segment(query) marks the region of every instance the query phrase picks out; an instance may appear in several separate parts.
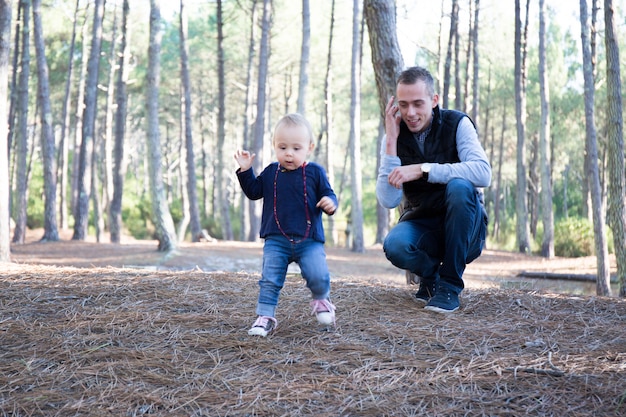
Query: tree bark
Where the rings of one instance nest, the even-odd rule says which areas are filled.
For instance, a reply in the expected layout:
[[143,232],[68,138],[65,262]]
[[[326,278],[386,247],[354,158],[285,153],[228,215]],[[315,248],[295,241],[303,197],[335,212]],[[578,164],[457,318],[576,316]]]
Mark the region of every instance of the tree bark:
[[20,55],[20,47],[22,12],[22,5],[20,0],[18,0],[17,15],[15,26],[14,44],[13,51],[12,70],[10,92],[10,102],[8,122],[7,146],[9,166],[11,159],[11,154],[13,147],[13,139],[15,131],[16,114],[17,106],[17,98],[18,62]]
[[[608,220],[612,230],[617,264],[617,274],[620,285],[620,297],[626,297],[626,208],[624,198],[626,190],[625,178],[622,101],[619,49],[614,12],[613,0],[604,0],[606,68],[607,74],[607,111],[609,159],[608,163],[609,175]],[[610,294],[610,287],[606,293]]]
[[310,52],[310,13],[309,0],[302,0],[302,40],[301,53],[299,77],[297,108],[297,112],[303,115],[306,115],[306,92],[308,84],[308,68]]
[[[472,43],[473,47],[473,70],[472,93],[473,97],[472,102],[471,118],[478,127],[479,125],[480,91],[479,74],[480,70],[479,53],[479,22],[480,0],[475,0],[474,20],[473,29],[473,39]],[[484,135],[487,135],[487,130],[485,130]]]
[[[522,33],[522,26],[520,6],[520,0],[515,0],[515,91],[517,138],[517,185],[516,208],[516,234],[518,251],[522,253],[528,253],[530,249],[529,236],[528,213],[526,151],[526,104],[525,81],[526,74],[525,63],[526,36]],[[528,21],[528,11],[526,14],[526,21]],[[527,0],[527,11],[529,1]]]
[[126,166],[124,160],[124,141],[126,130],[126,122],[128,102],[127,86],[129,73],[128,62],[130,58],[130,50],[129,46],[131,29],[129,19],[129,0],[124,0],[121,31],[121,38],[120,53],[118,59],[118,69],[116,95],[116,101],[117,107],[115,117],[115,142],[113,152],[113,195],[110,206],[109,224],[110,234],[110,239],[112,243],[120,243],[122,224],[121,212],[125,172],[126,174]]
[[352,52],[351,75],[351,94],[350,117],[349,146],[349,150],[351,166],[351,212],[352,228],[351,232],[352,240],[352,251],[360,253],[364,253],[362,193],[361,154],[360,149],[361,145],[360,134],[361,125],[360,120],[360,112],[361,106],[360,97],[361,91],[360,87],[361,81],[361,32],[360,34],[361,21],[360,0],[353,0]]
[[452,0],[452,10],[450,18],[451,19],[448,43],[448,47],[444,67],[444,74],[442,98],[442,108],[448,108],[449,100],[450,83],[453,46],[456,32],[458,13],[458,0]]
[[[334,142],[334,132],[332,112],[333,106],[332,87],[332,70],[333,66],[332,59],[332,48],[334,36],[335,10],[335,0],[332,0],[331,7],[329,36],[326,71],[324,85],[324,95],[325,99],[324,104],[324,130],[326,137],[324,153],[324,165],[326,169],[328,178],[331,184],[334,182],[334,168],[332,158],[332,146]],[[327,231],[329,244],[334,245],[338,242],[338,238],[335,223],[335,216],[328,216],[328,226]]]
[[602,190],[600,182],[598,158],[597,137],[594,112],[595,104],[595,79],[593,71],[593,61],[590,40],[590,31],[587,7],[587,0],[580,0],[580,16],[583,59],[584,90],[585,102],[586,147],[587,153],[586,160],[588,160],[586,176],[591,196],[591,208],[593,221],[595,250],[597,262],[596,268],[597,272],[596,291],[598,295],[604,295],[610,287],[610,272],[608,244],[602,198]]
[[69,52],[68,69],[67,74],[61,119],[62,119],[58,155],[58,176],[60,189],[59,208],[59,215],[60,225],[62,229],[67,229],[69,226],[67,196],[67,191],[69,168],[69,145],[68,136],[70,121],[71,91],[71,87],[73,83],[74,67],[74,57],[78,15],[80,0],[76,0],[76,4],[74,12],[72,33]]
[[[252,0],[251,11],[250,32],[248,58],[246,76],[246,96],[243,126],[244,124],[243,139],[243,149],[249,149],[251,141],[250,138],[250,121],[254,119],[254,115],[252,114],[253,106],[253,67],[254,58],[256,54],[255,49],[256,40],[258,7],[257,9],[257,0]],[[240,236],[240,240],[244,241],[253,235],[250,229],[250,213],[253,206],[253,201],[248,202],[246,195],[241,192],[241,215],[240,219],[241,223]]]
[[541,255],[549,259],[554,257],[554,221],[552,200],[553,194],[552,189],[551,166],[550,107],[550,101],[549,84],[547,71],[546,44],[547,39],[546,30],[546,11],[545,0],[539,0],[540,14],[539,43],[539,77],[541,101],[541,127],[540,131],[541,179],[541,206],[543,230],[543,237],[541,251]]
[[473,19],[474,17],[472,13],[473,11],[473,0],[468,0],[469,14],[468,37],[468,41],[466,51],[465,73],[464,92],[464,99],[463,112],[470,114],[469,110],[471,106],[471,102],[472,96],[470,93],[471,74],[470,67],[472,58],[473,40]]
[[27,225],[28,178],[28,170],[27,161],[29,137],[28,132],[29,94],[30,62],[30,14],[31,0],[21,0],[20,5],[22,12],[22,22],[21,29],[22,47],[20,63],[20,71],[18,84],[16,138],[16,156],[15,160],[16,170],[16,187],[14,207],[15,226],[12,239],[13,243],[24,244]]
[[[189,209],[189,215],[191,230],[191,238],[192,242],[199,242],[201,235],[201,226],[198,203],[195,159],[195,155],[193,143],[192,124],[192,114],[191,83],[189,73],[189,64],[188,59],[189,49],[187,43],[187,15],[184,5],[184,0],[180,0],[180,34],[181,44],[180,48],[181,60],[181,76],[183,92],[183,112],[186,164],[187,172],[183,174],[187,176],[186,180]],[[221,0],[218,0],[218,8],[221,8]],[[182,241],[184,236],[178,236]],[[222,74],[223,72],[223,58],[222,60]]]
[[0,262],[10,262],[10,241],[9,202],[10,196],[8,152],[8,130],[6,121],[8,96],[8,82],[11,30],[12,0],[0,0],[0,114],[3,120],[0,124],[0,239]]
[[[104,142],[101,150],[104,154],[103,161],[104,180],[103,187],[103,200],[101,205],[107,213],[110,213],[110,205],[113,198],[113,192],[114,188],[113,181],[113,150],[114,146],[113,129],[114,118],[113,103],[115,99],[116,69],[117,24],[117,5],[113,11],[114,15],[108,60],[109,66],[106,101],[105,108],[104,133],[103,138]],[[110,229],[110,219],[109,218],[104,227]]]
[[[268,70],[272,7],[272,0],[263,0],[262,30],[259,57],[257,92],[257,107],[256,118],[254,124],[253,152],[257,155],[253,167],[256,174],[260,173],[263,165],[263,146],[265,135],[266,87],[266,83]],[[260,215],[257,201],[251,201],[250,218],[250,235],[248,240],[255,241],[260,229]]]
[[162,159],[159,128],[159,96],[160,74],[160,55],[162,36],[160,6],[160,0],[150,0],[150,27],[146,97],[147,115],[147,140],[149,179],[153,221],[155,225],[159,251],[168,252],[176,248],[176,237],[174,223],[167,202],[164,189],[161,164]]
[[229,240],[234,239],[230,215],[230,194],[225,173],[224,155],[225,133],[225,93],[224,56],[224,51],[223,44],[224,38],[223,31],[222,0],[217,0],[217,29],[218,33],[217,40],[218,74],[218,120],[217,149],[218,157],[216,177],[220,195],[219,201],[220,213],[220,223],[222,227],[222,234],[224,239]]
[[45,197],[44,212],[44,234],[41,241],[59,241],[57,225],[56,208],[56,191],[57,183],[55,161],[55,141],[53,131],[52,112],[50,98],[48,68],[45,52],[44,35],[41,20],[41,0],[33,0],[33,16],[34,38],[37,59],[38,77],[38,96],[41,108],[41,147],[43,156],[44,168],[44,193]]
[[98,82],[100,55],[102,36],[102,24],[104,12],[104,0],[95,0],[91,45],[87,69],[87,75],[85,87],[82,135],[79,159],[78,194],[73,240],[84,240],[87,236],[89,217],[89,203],[91,195],[92,173],[92,164],[97,104]]
[[[395,4],[393,0],[365,0],[364,7],[364,12],[367,24],[372,54],[372,63],[374,68],[377,88],[381,122],[379,126],[379,133],[377,143],[377,162],[376,173],[380,164],[380,149],[384,131],[384,110],[390,97],[395,95],[396,85],[396,77],[404,65],[397,38],[396,28],[396,15]],[[389,223],[390,211],[377,203],[377,223],[376,242],[382,242],[389,229]]]

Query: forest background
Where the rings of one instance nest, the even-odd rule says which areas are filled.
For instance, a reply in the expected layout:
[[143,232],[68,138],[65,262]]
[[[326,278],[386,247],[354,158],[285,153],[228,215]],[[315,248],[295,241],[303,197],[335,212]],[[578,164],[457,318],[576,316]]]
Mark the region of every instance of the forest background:
[[[9,139],[11,202],[15,244],[23,241],[24,227],[45,229],[43,240],[58,240],[54,227],[74,228],[74,240],[94,233],[99,241],[114,228],[115,181],[124,180],[118,215],[124,230],[113,230],[112,241],[127,233],[138,239],[158,237],[161,249],[170,249],[177,240],[206,238],[253,240],[258,238],[258,203],[249,204],[238,187],[232,155],[237,148],[251,148],[259,154],[257,171],[271,160],[271,129],[282,114],[299,110],[312,122],[317,142],[313,159],[326,166],[341,207],[327,225],[330,245],[347,245],[356,250],[381,241],[398,214],[378,207],[375,194],[378,148],[383,131],[370,36],[386,29],[367,27],[362,3],[345,0],[298,2],[258,0],[161,2],[160,17],[154,14],[156,1],[68,1],[14,1],[10,86]],[[554,251],[563,257],[594,254],[594,232],[585,154],[585,105],[580,13],[578,2],[546,0],[543,15],[536,1],[521,2],[521,17],[525,39],[520,47],[516,31],[516,1],[445,0],[434,2],[399,0],[395,2],[397,38],[404,65],[422,65],[434,72],[445,107],[462,109],[473,117],[493,168],[492,186],[485,190],[491,220],[488,246],[511,250],[541,252],[545,233],[541,219],[548,209],[554,217]],[[609,182],[608,112],[604,112],[607,87],[602,10],[594,1],[589,8],[592,20],[599,172],[603,204],[606,211]],[[532,238],[528,245],[519,243],[519,123],[516,119],[516,55],[524,52],[526,101],[524,193],[529,205],[524,218]],[[545,20],[545,62],[550,107],[548,164],[541,160],[542,104],[540,53],[541,15]],[[615,6],[618,45],[624,45],[624,28],[623,0]],[[550,207],[542,209],[541,198],[547,192],[542,180],[542,167],[550,171]],[[49,112],[46,108],[40,80],[44,63],[48,69]],[[51,175],[57,184],[52,208],[49,181]],[[120,119],[120,101],[126,97],[127,113]],[[25,10],[40,18],[29,23]],[[52,146],[46,140],[46,129],[52,133]]]

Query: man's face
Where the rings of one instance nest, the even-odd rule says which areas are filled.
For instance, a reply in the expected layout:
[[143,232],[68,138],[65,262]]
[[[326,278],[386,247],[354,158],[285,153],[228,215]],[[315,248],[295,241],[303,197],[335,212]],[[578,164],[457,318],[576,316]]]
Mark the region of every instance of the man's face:
[[431,97],[425,82],[419,80],[413,84],[397,84],[396,95],[401,116],[411,132],[418,133],[426,129],[431,123],[433,108],[437,106],[438,98],[436,94]]

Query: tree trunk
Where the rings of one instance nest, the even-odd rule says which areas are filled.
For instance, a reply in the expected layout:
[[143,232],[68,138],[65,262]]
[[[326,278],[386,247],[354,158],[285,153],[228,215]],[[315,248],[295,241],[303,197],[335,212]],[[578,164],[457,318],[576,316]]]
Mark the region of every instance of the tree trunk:
[[351,233],[353,241],[352,247],[352,251],[360,253],[364,253],[363,222],[362,193],[361,154],[360,150],[361,146],[360,133],[361,126],[360,121],[360,114],[361,104],[360,100],[361,68],[361,36],[360,31],[361,21],[360,0],[353,0],[352,52],[351,77],[351,94],[350,117],[349,146],[349,150],[351,166],[351,212],[352,228]]
[[459,22],[459,11],[458,0],[453,0],[457,3],[456,14],[454,18],[454,70],[455,92],[455,108],[461,110],[463,101],[462,98],[461,82],[460,69],[460,62],[459,58],[460,52],[460,47]]
[[[607,109],[609,160],[608,162],[609,176],[608,221],[612,230],[617,264],[617,274],[620,285],[620,297],[626,297],[626,209],[624,197],[626,191],[625,182],[622,101],[619,50],[619,46],[616,34],[616,25],[614,15],[613,0],[604,0],[606,68],[607,74]],[[606,293],[610,295],[610,287]]]
[[73,240],[85,240],[88,231],[90,191],[92,182],[92,161],[93,155],[97,101],[99,67],[102,36],[102,24],[104,12],[104,0],[95,0],[92,36],[85,87],[85,93],[81,144],[79,157],[78,196],[74,229]]
[[20,63],[20,68],[18,86],[17,108],[16,141],[16,156],[15,160],[16,170],[16,187],[14,207],[15,226],[12,241],[18,244],[24,244],[27,225],[28,178],[27,166],[28,144],[29,140],[28,129],[29,95],[30,61],[30,12],[31,0],[21,0],[20,5],[22,12],[22,23],[21,27],[22,49]]
[[17,100],[18,60],[20,56],[20,47],[22,12],[22,4],[20,0],[18,0],[17,15],[15,29],[13,53],[11,82],[10,91],[10,102],[8,122],[7,146],[9,166],[11,159],[11,154],[13,146],[13,141],[16,118]]
[[118,59],[118,69],[116,95],[116,101],[117,107],[115,117],[115,142],[113,152],[113,197],[111,201],[109,219],[110,239],[112,243],[120,243],[122,223],[121,212],[122,200],[126,167],[124,160],[124,141],[126,130],[126,123],[128,100],[127,87],[129,70],[128,63],[130,56],[129,43],[130,39],[129,4],[129,0],[124,0],[123,5],[123,13],[121,31],[121,38],[120,53]]
[[60,191],[59,206],[60,207],[59,214],[60,225],[62,229],[67,229],[69,226],[67,196],[67,191],[69,168],[69,145],[68,136],[70,122],[71,88],[73,81],[74,58],[77,26],[78,15],[80,0],[76,0],[76,4],[74,12],[72,33],[69,52],[68,68],[65,89],[61,119],[62,119],[58,155],[58,175]]
[[[473,29],[473,39],[472,43],[473,47],[473,70],[472,93],[473,96],[472,101],[471,117],[477,127],[479,124],[479,118],[480,98],[479,89],[480,91],[479,74],[480,67],[479,58],[479,22],[480,0],[475,0],[474,20]],[[487,129],[483,134],[487,135]]]
[[529,226],[531,238],[535,238],[537,233],[537,229],[539,214],[539,194],[540,190],[539,159],[539,138],[537,135],[533,135],[530,144],[528,174],[528,203],[530,222]]
[[[324,165],[326,169],[328,178],[331,184],[334,182],[334,168],[332,158],[332,146],[334,142],[334,132],[332,112],[333,107],[332,86],[332,48],[334,36],[335,10],[335,0],[332,0],[331,7],[329,37],[327,57],[327,62],[324,86],[325,107],[324,108],[324,128],[326,139],[324,153]],[[335,216],[329,216],[327,232],[328,236],[328,242],[333,245],[337,244],[338,240],[337,232],[335,224]]]
[[364,12],[368,27],[368,31],[372,56],[372,64],[374,69],[377,87],[380,116],[384,118],[384,110],[390,97],[396,94],[396,76],[402,69],[404,65],[395,29],[396,25],[395,0],[365,0],[364,7]]
[[306,115],[306,91],[308,84],[308,69],[310,50],[310,13],[309,0],[302,0],[302,40],[299,79],[297,106],[297,112],[303,115]]
[[473,40],[473,17],[474,17],[472,13],[473,9],[473,0],[468,0],[469,14],[469,18],[468,41],[466,51],[465,73],[464,94],[464,100],[463,111],[468,114],[470,113],[469,110],[471,106],[471,102],[470,101],[472,97],[470,93],[470,82],[472,78],[471,76],[470,66],[472,58]]
[[594,112],[595,102],[595,78],[593,72],[593,62],[590,41],[590,32],[587,8],[587,0],[580,0],[581,41],[582,41],[585,108],[586,142],[588,169],[585,174],[591,195],[591,207],[594,229],[595,250],[597,261],[596,271],[597,269],[596,291],[598,295],[605,295],[610,287],[610,269],[607,236],[605,226],[605,218],[602,201],[602,192],[600,181],[598,160],[597,137]]
[[217,40],[218,74],[218,122],[217,127],[218,131],[217,138],[217,149],[218,157],[216,177],[220,195],[219,201],[220,213],[220,221],[222,228],[223,238],[227,240],[233,240],[234,238],[230,216],[230,200],[229,188],[227,182],[228,177],[225,176],[224,152],[225,136],[225,96],[224,49],[223,44],[224,40],[223,29],[222,4],[222,0],[217,0],[217,29],[218,33]]
[[[246,76],[246,96],[243,125],[244,125],[243,140],[243,149],[249,149],[250,145],[250,122],[255,117],[252,113],[253,107],[253,85],[252,87],[254,67],[253,64],[256,53],[255,49],[257,22],[257,0],[252,0],[249,46]],[[249,236],[253,236],[253,232],[250,231],[250,211],[252,206],[252,202],[248,203],[248,198],[241,192],[241,219],[240,240],[245,241]]]
[[147,113],[147,138],[148,162],[152,211],[159,251],[167,252],[176,248],[175,226],[167,202],[164,189],[161,164],[162,159],[159,128],[159,96],[160,74],[160,53],[162,36],[160,6],[160,0],[150,0],[150,31],[149,42],[146,99]]
[[[184,6],[184,1],[180,0],[180,34],[181,44],[180,48],[181,58],[181,76],[183,92],[183,103],[185,147],[186,162],[187,172],[182,174],[187,176],[187,189],[189,209],[189,215],[191,227],[191,238],[192,242],[199,242],[201,235],[201,225],[198,204],[196,175],[195,158],[195,154],[193,145],[192,122],[192,116],[191,85],[189,73],[188,51],[187,38],[187,16]],[[182,241],[184,236],[179,237]]]
[[45,196],[44,219],[44,234],[41,241],[59,241],[57,225],[56,208],[56,190],[57,184],[55,161],[55,142],[52,124],[52,112],[50,99],[48,69],[45,53],[45,48],[43,30],[41,20],[41,0],[33,0],[33,15],[34,41],[37,59],[38,77],[38,93],[41,109],[41,144],[44,166],[44,192]]
[[546,56],[546,11],[545,0],[539,0],[540,8],[539,49],[539,75],[541,102],[541,127],[540,131],[541,179],[541,203],[543,231],[543,237],[541,251],[541,255],[549,259],[554,257],[554,221],[552,201],[553,194],[552,190],[551,167],[550,107],[550,98]]
[[[517,182],[516,215],[517,220],[516,227],[516,234],[518,251],[522,253],[530,252],[528,216],[527,180],[526,153],[526,142],[525,138],[526,132],[526,104],[525,81],[526,74],[525,67],[525,60],[526,38],[522,33],[520,4],[520,0],[515,0],[515,91],[517,138]],[[528,13],[526,13],[526,21],[528,21]],[[527,11],[529,1],[527,0]]]
[[[179,162],[178,166],[180,181],[179,180],[180,190],[179,189],[182,211],[182,217],[178,226],[177,233],[179,243],[185,241],[186,232],[189,226],[190,220],[190,208],[188,182],[187,159],[187,152],[185,140],[185,108],[184,89],[181,85],[180,116],[180,121],[181,129],[179,129],[179,147],[178,145]],[[183,10],[183,0],[181,0],[181,17]]]
[[502,193],[502,168],[504,157],[504,142],[506,127],[506,113],[507,107],[506,102],[503,103],[502,116],[501,130],[499,146],[498,165],[496,179],[496,187],[494,200],[494,220],[493,224],[492,235],[497,241],[499,240],[500,222],[501,211],[500,202],[505,199],[499,195]]
[[441,10],[439,22],[439,27],[437,39],[437,53],[436,57],[437,67],[437,75],[436,79],[437,83],[437,90],[441,95],[443,92],[444,69],[443,67],[445,62],[441,59],[442,55],[442,47],[443,23],[445,16],[445,0],[441,0]]
[[85,10],[85,15],[81,31],[82,48],[81,59],[81,68],[78,86],[78,95],[76,101],[75,128],[71,176],[71,201],[70,205],[72,215],[76,224],[78,202],[79,198],[80,179],[79,178],[80,154],[80,150],[82,142],[83,126],[83,116],[84,108],[85,88],[89,58],[89,52],[88,47],[89,43],[87,39],[88,31],[88,11],[90,3],[88,1]]
[[[395,95],[396,85],[396,76],[403,67],[403,59],[399,48],[396,31],[396,17],[395,4],[393,0],[365,0],[364,7],[364,12],[367,23],[372,55],[372,63],[374,68],[377,86],[380,115],[379,133],[377,143],[377,162],[376,173],[380,164],[380,149],[384,131],[384,110],[390,97]],[[389,229],[389,211],[377,203],[377,222],[376,243],[382,242]]]
[[[110,213],[110,207],[113,196],[114,185],[113,184],[113,150],[114,146],[113,129],[113,122],[114,118],[113,103],[115,99],[115,91],[116,56],[117,34],[117,6],[115,6],[114,11],[113,25],[108,60],[109,64],[109,68],[105,109],[104,135],[103,136],[104,142],[102,151],[104,155],[103,160],[104,181],[103,184],[103,200],[101,206],[105,207],[105,212]],[[110,230],[110,218],[105,225]]]
[[444,68],[443,92],[442,95],[442,108],[448,108],[449,101],[450,82],[453,46],[456,30],[458,14],[458,0],[452,0],[452,10],[450,18],[451,19],[448,43],[448,46]]
[[0,262],[10,262],[10,241],[9,202],[10,196],[8,152],[8,127],[6,121],[8,97],[8,82],[11,30],[12,0],[0,0],[0,114],[3,120],[0,124],[0,239]]
[[[258,77],[257,88],[257,107],[256,118],[254,124],[254,136],[252,150],[257,156],[253,166],[257,176],[261,171],[263,164],[263,146],[265,134],[266,85],[268,69],[272,7],[272,0],[263,0],[262,30],[259,57]],[[260,217],[258,201],[251,201],[250,216],[250,235],[248,240],[255,241],[260,229]]]

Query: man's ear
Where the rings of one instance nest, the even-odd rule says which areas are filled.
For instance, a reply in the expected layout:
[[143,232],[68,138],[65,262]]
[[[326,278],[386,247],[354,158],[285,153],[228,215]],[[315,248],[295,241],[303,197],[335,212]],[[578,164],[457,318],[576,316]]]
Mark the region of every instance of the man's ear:
[[438,104],[439,97],[438,94],[434,94],[433,96],[432,103],[432,108],[435,108]]

